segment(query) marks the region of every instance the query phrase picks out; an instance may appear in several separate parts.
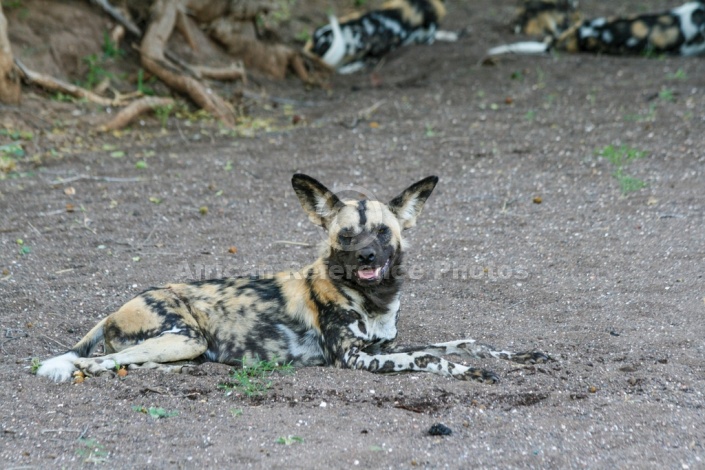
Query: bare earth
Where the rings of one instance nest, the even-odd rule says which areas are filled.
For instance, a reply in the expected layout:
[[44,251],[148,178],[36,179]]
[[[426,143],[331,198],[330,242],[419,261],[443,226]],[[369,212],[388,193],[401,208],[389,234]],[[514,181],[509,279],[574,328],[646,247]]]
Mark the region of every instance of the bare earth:
[[[471,28],[458,43],[409,48],[390,57],[371,79],[369,73],[333,78],[331,90],[306,90],[294,79],[279,83],[258,79],[272,95],[294,100],[292,106],[249,99],[250,114],[274,124],[250,138],[225,135],[214,123],[171,117],[164,133],[156,119],[116,137],[91,135],[88,128],[106,115],[104,110],[84,104],[51,102],[28,90],[21,112],[2,110],[2,126],[33,130],[34,138],[24,144],[29,155],[54,151],[60,157],[42,159],[41,169],[19,161],[21,175],[0,180],[0,468],[75,468],[100,464],[108,468],[471,468],[703,468],[705,464],[705,321],[705,189],[705,67],[702,59],[571,56],[502,58],[494,67],[479,64],[486,48],[517,39],[507,32],[513,1],[474,2],[449,1],[446,29]],[[312,368],[272,377],[269,392],[256,398],[219,390],[218,384],[229,380],[229,367],[210,363],[197,368],[194,376],[132,370],[124,379],[104,375],[76,384],[54,384],[30,374],[30,360],[62,353],[101,318],[147,287],[170,282],[298,267],[314,258],[322,233],[307,220],[289,185],[293,172],[306,172],[333,188],[352,184],[386,200],[425,175],[438,174],[441,180],[416,228],[407,233],[412,245],[407,260],[415,275],[405,286],[399,327],[401,343],[426,343],[471,337],[506,349],[547,351],[556,361],[531,368],[495,361],[471,361],[501,375],[497,386],[463,382],[432,375],[375,375],[358,371]],[[645,182],[647,187],[622,195],[613,164],[595,153],[611,144],[646,152],[623,168],[623,174]],[[620,13],[673,7],[673,1],[619,2]],[[583,1],[582,9],[597,14],[609,13],[607,2]],[[158,407],[178,415],[156,419],[133,408]],[[452,429],[451,436],[430,436],[427,430],[438,422]],[[63,133],[52,133],[56,120],[64,120]],[[108,182],[97,177],[131,178]],[[304,120],[292,127],[292,114]]]

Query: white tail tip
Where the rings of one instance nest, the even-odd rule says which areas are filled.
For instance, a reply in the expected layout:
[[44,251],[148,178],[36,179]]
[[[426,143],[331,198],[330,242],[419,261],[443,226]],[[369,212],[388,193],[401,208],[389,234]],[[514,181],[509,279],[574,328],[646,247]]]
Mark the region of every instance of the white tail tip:
[[79,356],[73,352],[69,352],[62,355],[51,358],[43,361],[35,375],[48,377],[56,382],[61,382],[69,380],[76,369],[74,362]]
[[329,15],[329,20],[333,37],[331,45],[322,58],[323,61],[332,67],[337,68],[342,61],[346,53],[346,43],[338,20],[334,15]]
[[501,55],[510,53],[527,55],[540,54],[546,53],[549,49],[549,45],[545,43],[536,41],[529,41],[525,42],[519,42],[511,44],[508,44],[492,48],[487,53],[488,56]]

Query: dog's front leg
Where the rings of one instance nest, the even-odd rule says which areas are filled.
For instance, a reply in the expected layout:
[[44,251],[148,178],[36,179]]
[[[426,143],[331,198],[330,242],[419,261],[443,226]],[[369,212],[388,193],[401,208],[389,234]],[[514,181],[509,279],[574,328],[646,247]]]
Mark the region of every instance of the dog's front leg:
[[535,351],[523,352],[519,353],[503,350],[498,350],[488,345],[480,343],[473,339],[464,339],[452,341],[432,344],[425,346],[399,347],[394,349],[394,352],[423,352],[438,356],[450,355],[454,354],[462,357],[483,359],[488,358],[493,358],[507,360],[514,362],[526,364],[546,363],[552,359],[549,356],[541,352]]
[[466,366],[454,363],[425,351],[384,353],[372,354],[362,351],[358,347],[353,347],[346,352],[343,358],[343,366],[356,369],[361,369],[377,373],[405,372],[416,371],[430,372],[441,375],[453,377],[460,380],[475,380],[481,382],[495,383],[499,382],[499,377],[493,372],[483,369]]

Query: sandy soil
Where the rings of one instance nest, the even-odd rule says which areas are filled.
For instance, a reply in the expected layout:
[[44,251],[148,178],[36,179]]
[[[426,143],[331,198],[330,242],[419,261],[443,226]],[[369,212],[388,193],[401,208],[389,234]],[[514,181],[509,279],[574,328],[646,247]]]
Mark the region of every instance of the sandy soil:
[[[22,143],[28,154],[0,184],[0,461],[3,468],[75,468],[100,464],[112,468],[443,468],[701,468],[705,466],[704,265],[705,73],[702,59],[571,56],[503,58],[495,67],[480,64],[485,49],[513,39],[506,27],[513,1],[449,2],[448,29],[471,28],[459,43],[410,48],[393,55],[372,77],[367,73],[334,78],[331,90],[306,90],[294,79],[276,84],[258,78],[271,94],[291,101],[247,100],[250,114],[270,126],[249,138],[229,135],[210,122],[171,117],[164,132],[156,119],[114,137],[89,134],[89,124],[105,117],[105,111],[85,104],[51,102],[29,91],[21,109],[3,109],[3,127],[34,132]],[[229,379],[230,368],[216,364],[201,365],[192,376],[136,371],[124,378],[101,376],[76,384],[54,384],[30,374],[31,360],[63,352],[100,319],[146,287],[176,281],[300,266],[316,257],[315,247],[278,243],[282,240],[315,245],[322,233],[308,222],[288,183],[293,172],[305,172],[334,187],[359,186],[384,199],[430,173],[441,179],[410,239],[408,262],[417,274],[405,287],[399,333],[402,343],[422,343],[471,337],[503,348],[543,350],[557,361],[528,369],[497,361],[473,361],[496,371],[503,381],[496,385],[467,383],[425,374],[383,375],[313,367],[271,376],[271,389],[255,398],[217,388]],[[645,152],[622,168],[622,174],[646,183],[646,187],[623,195],[612,163],[598,153],[609,145]],[[672,2],[626,2],[619,12],[672,7]],[[438,422],[452,429],[451,436],[430,436],[427,430]],[[179,413],[157,419],[134,409],[143,407]],[[584,10],[606,14],[609,4],[581,1]],[[31,166],[31,155],[39,155],[40,167]],[[292,114],[304,120],[293,127]]]

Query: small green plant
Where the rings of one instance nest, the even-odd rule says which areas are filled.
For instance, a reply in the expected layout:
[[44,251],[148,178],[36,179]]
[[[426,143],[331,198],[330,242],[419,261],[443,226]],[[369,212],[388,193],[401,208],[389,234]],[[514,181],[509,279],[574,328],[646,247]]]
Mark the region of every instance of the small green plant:
[[144,169],[148,168],[148,165],[146,161],[142,160],[135,162],[135,168],[138,169]]
[[93,88],[101,82],[105,78],[111,76],[109,72],[103,68],[103,60],[94,53],[83,58],[84,63],[88,66],[88,70],[82,86],[89,89]]
[[297,443],[303,443],[304,439],[298,436],[290,436],[292,435],[284,437],[280,437],[275,441],[277,444],[290,445]]
[[431,124],[426,124],[425,127],[425,136],[430,138],[436,136],[436,132]]
[[305,31],[301,31],[295,35],[294,39],[298,42],[305,43],[310,39],[311,39],[311,36],[309,32],[304,30]]
[[105,448],[94,439],[84,439],[82,438],[78,440],[80,445],[75,454],[83,458],[85,463],[102,463],[106,461],[109,453],[103,449]]
[[639,190],[648,185],[643,181],[625,174],[624,167],[632,161],[646,156],[646,152],[632,148],[628,146],[624,145],[617,147],[609,145],[601,149],[595,151],[596,155],[600,156],[608,160],[615,168],[612,174],[617,180],[620,186],[620,189],[623,195]]
[[528,121],[532,121],[535,119],[536,115],[536,111],[532,109],[528,111],[527,111],[525,115],[524,114],[524,119]]
[[30,131],[18,131],[10,129],[0,129],[0,136],[7,137],[13,140],[32,140],[34,137],[34,133]]
[[652,102],[649,106],[649,111],[645,114],[628,114],[624,116],[625,121],[644,122],[653,122],[656,117],[656,103]]
[[156,107],[154,111],[156,116],[161,124],[162,128],[166,128],[169,117],[175,106],[171,105],[160,106]]
[[22,146],[19,142],[13,142],[13,143],[2,145],[0,145],[0,157],[20,158],[24,156],[25,152]]
[[661,52],[657,51],[657,50],[650,46],[644,49],[641,53],[642,56],[646,58],[657,59],[662,59],[666,56]]
[[512,80],[523,81],[525,77],[524,78],[524,73],[521,71],[515,71],[511,73],[510,77]]
[[658,95],[661,100],[671,102],[675,101],[675,97],[674,90],[669,88],[664,88],[660,90],[659,95]]
[[31,253],[31,248],[25,244],[23,240],[21,239],[17,239],[16,242],[19,248],[19,254],[22,255],[26,255],[30,253]]
[[238,417],[243,415],[243,409],[241,408],[232,408],[231,407],[230,412],[233,417]]
[[60,92],[58,92],[50,96],[51,99],[58,102],[72,102],[76,100],[73,96]]
[[229,395],[236,391],[240,392],[248,397],[252,397],[265,394],[271,387],[272,383],[269,379],[273,373],[277,372],[282,373],[293,373],[293,367],[290,363],[282,364],[278,364],[276,358],[270,361],[264,360],[257,360],[250,362],[242,359],[243,368],[233,368],[230,374],[231,382],[219,383],[218,388],[226,390]]
[[163,408],[159,407],[149,407],[149,408],[142,406],[133,406],[132,408],[134,411],[146,414],[154,419],[167,418],[171,417],[178,416],[178,411],[168,411]]
[[41,365],[41,363],[40,359],[35,357],[36,358],[32,358],[30,366],[30,370],[31,374],[36,374]]
[[155,93],[153,89],[146,83],[155,81],[153,77],[146,81],[144,79],[144,69],[139,69],[137,73],[137,91],[144,95],[153,96]]
[[679,68],[675,73],[670,73],[666,75],[668,79],[675,80],[683,80],[687,79],[687,74],[683,69]]
[[110,36],[107,32],[104,32],[102,50],[104,58],[115,58],[124,55],[124,51],[119,48],[112,40]]

